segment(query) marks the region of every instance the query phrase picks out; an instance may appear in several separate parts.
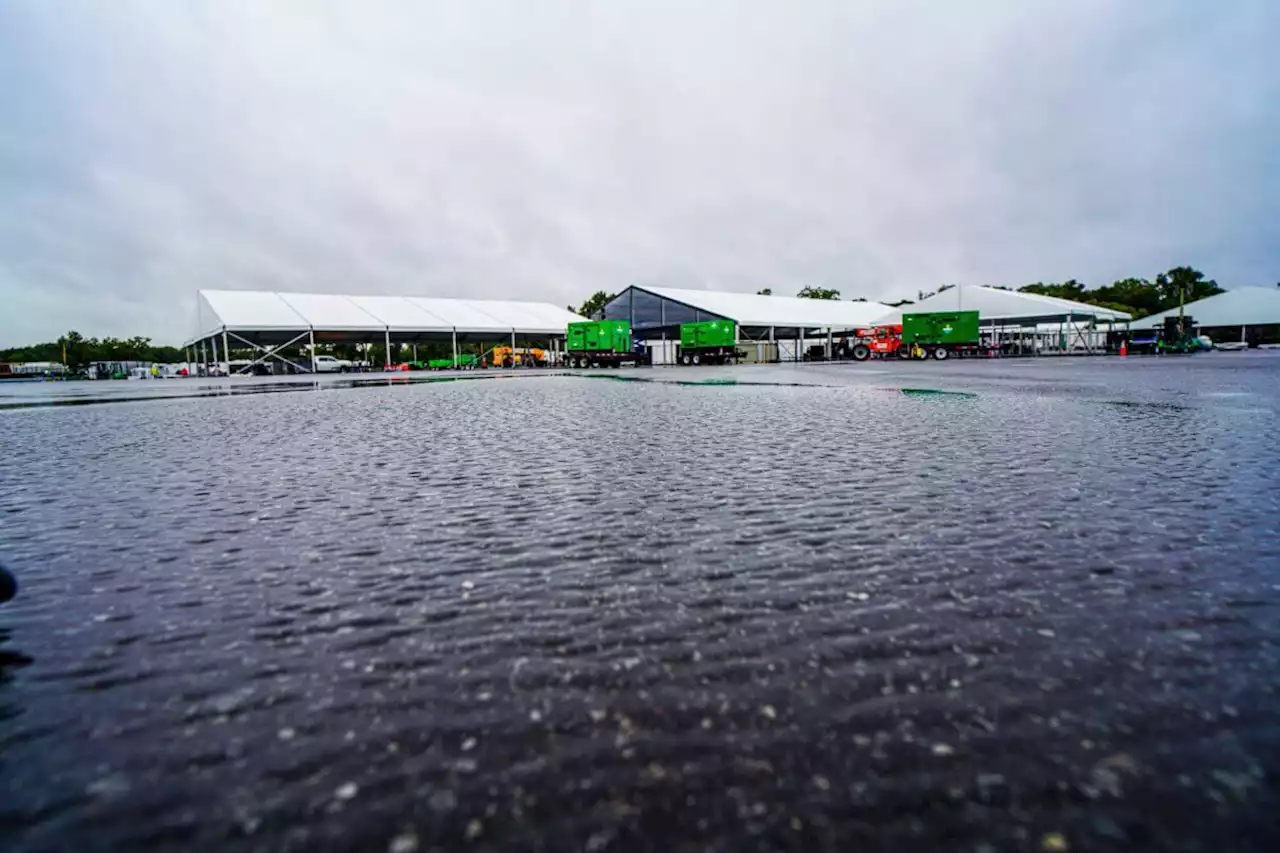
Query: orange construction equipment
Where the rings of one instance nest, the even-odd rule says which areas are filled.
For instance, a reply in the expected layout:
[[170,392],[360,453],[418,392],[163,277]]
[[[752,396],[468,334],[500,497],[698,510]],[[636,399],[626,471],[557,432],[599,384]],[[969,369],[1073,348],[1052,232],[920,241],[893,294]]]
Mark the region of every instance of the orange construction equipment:
[[890,324],[855,330],[857,341],[853,347],[851,354],[855,360],[862,361],[874,355],[882,357],[888,357],[897,354],[902,344],[902,324]]
[[509,346],[499,346],[492,349],[492,365],[499,367],[535,367],[546,366],[548,362],[546,351],[539,348],[513,348]]

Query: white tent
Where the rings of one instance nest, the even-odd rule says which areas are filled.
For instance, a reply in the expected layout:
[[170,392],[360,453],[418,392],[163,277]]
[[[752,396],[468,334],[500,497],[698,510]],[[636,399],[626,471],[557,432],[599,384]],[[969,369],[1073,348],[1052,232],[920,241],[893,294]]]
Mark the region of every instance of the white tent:
[[[1242,287],[1189,303],[1183,309],[1186,315],[1190,316],[1197,327],[1209,328],[1220,327],[1235,327],[1280,324],[1280,288]],[[1178,315],[1178,308],[1151,315],[1133,323],[1131,327],[1145,329],[1160,327],[1166,317]]]
[[814,329],[852,329],[869,325],[889,309],[881,303],[771,296],[731,292],[642,286],[634,286],[639,290],[735,321],[741,326],[764,327],[796,327]]
[[451,340],[456,357],[460,337],[483,340],[508,339],[515,347],[517,336],[546,340],[564,336],[568,323],[584,320],[578,315],[550,303],[494,300],[451,299],[408,296],[372,296],[254,291],[200,290],[197,295],[197,333],[186,345],[201,353],[212,349],[214,362],[226,363],[229,347],[251,348],[261,354],[249,367],[273,357],[301,369],[306,369],[279,354],[288,346],[307,344],[314,354],[315,341],[381,341],[390,352],[392,341]]
[[424,331],[447,332],[513,332],[521,334],[563,335],[567,324],[584,318],[549,303],[389,296],[361,296],[253,291],[202,290],[198,292],[198,339],[225,330],[250,332],[271,331],[380,332],[388,329],[391,333]]
[[1130,318],[1129,314],[1093,305],[1043,295],[1004,290],[987,286],[959,285],[939,292],[912,305],[890,311],[876,319],[877,324],[901,324],[903,313],[921,313],[945,311],[978,311],[984,325],[996,320],[1008,325],[1027,325],[1054,320],[1091,319],[1106,321],[1124,321]]

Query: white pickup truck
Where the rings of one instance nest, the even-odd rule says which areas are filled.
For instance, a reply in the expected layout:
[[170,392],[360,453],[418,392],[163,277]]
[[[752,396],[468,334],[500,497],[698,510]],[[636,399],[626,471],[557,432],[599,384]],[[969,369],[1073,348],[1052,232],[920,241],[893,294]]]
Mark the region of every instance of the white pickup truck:
[[355,363],[347,360],[339,359],[330,355],[317,355],[314,357],[316,372],[320,373],[335,372],[340,372],[344,373],[356,369]]

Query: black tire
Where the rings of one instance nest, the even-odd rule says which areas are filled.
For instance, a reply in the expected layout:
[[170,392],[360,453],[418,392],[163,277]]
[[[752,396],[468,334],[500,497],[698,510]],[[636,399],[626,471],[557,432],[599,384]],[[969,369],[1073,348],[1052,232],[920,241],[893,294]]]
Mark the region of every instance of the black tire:
[[691,358],[692,358],[692,365],[699,365],[701,362],[701,357],[699,353],[694,353]]
[[593,358],[590,362],[590,367],[593,369],[597,369],[601,367],[601,363],[598,358]]
[[948,359],[950,354],[948,350],[944,347],[936,347],[933,351],[932,355],[935,360],[944,361]]
[[852,356],[855,361],[864,361],[869,359],[871,354],[870,349],[864,344],[856,344],[852,350]]
[[896,352],[899,358],[905,360],[909,360],[911,357],[911,347],[907,344],[900,344]]
[[685,353],[680,355],[680,363],[686,366],[692,365],[692,358],[689,354]]

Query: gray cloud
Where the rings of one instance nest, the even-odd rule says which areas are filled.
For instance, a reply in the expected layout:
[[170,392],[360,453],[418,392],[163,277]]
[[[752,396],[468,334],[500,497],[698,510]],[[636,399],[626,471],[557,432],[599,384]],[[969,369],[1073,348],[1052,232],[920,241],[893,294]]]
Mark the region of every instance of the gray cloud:
[[34,341],[74,327],[88,334],[144,334],[173,343],[190,332],[198,286],[546,299],[561,304],[633,282],[783,292],[811,283],[837,287],[847,296],[891,298],[949,282],[1013,284],[1076,277],[1096,284],[1192,262],[1227,285],[1269,283],[1280,277],[1280,176],[1273,144],[1280,126],[1280,61],[1269,48],[1280,34],[1280,9],[1269,0],[1223,3],[1003,2],[611,3],[96,2],[76,5],[10,0],[0,14],[0,344]]

